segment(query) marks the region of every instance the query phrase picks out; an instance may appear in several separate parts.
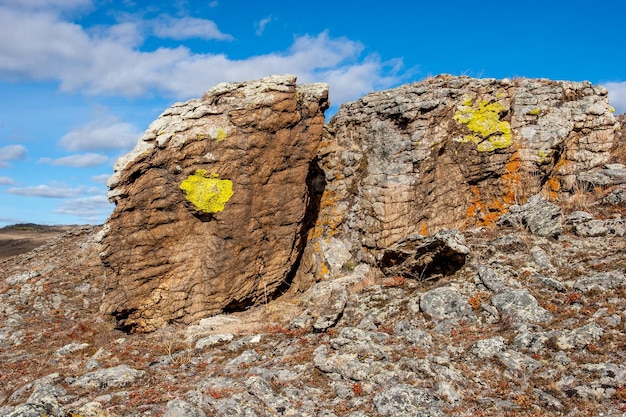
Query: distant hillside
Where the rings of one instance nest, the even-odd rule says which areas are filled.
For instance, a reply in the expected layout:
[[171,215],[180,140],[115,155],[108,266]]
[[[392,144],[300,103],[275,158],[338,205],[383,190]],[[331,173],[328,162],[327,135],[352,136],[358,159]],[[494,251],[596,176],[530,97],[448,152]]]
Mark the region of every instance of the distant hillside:
[[52,226],[29,223],[22,223],[11,225],[0,228],[0,259],[3,259],[28,252],[40,246],[58,234],[68,231],[75,226],[67,225],[56,225]]

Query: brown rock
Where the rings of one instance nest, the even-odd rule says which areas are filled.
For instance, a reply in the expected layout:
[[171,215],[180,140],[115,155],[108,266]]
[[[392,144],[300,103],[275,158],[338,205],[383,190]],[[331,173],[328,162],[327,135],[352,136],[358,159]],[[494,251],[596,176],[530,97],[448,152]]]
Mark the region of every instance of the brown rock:
[[321,141],[328,91],[325,84],[296,85],[296,76],[274,76],[251,82],[236,84],[221,84],[209,90],[203,98],[173,105],[152,123],[133,151],[118,161],[110,183],[110,198],[117,206],[106,224],[101,257],[110,279],[101,311],[115,316],[121,328],[131,331],[150,331],[170,322],[192,323],[203,317],[265,301],[282,285],[292,278],[294,265],[301,254],[307,231],[307,219],[315,215],[316,202],[310,196],[310,167]]

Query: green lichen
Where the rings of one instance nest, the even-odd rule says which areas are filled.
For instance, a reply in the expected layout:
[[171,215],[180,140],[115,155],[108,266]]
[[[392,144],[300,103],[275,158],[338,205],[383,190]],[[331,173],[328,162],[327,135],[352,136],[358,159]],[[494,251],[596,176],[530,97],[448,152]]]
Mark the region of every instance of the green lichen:
[[490,102],[486,100],[479,101],[477,107],[474,105],[473,100],[468,98],[462,102],[462,104],[454,114],[454,120],[467,126],[471,133],[460,139],[460,142],[465,143],[471,142],[476,144],[479,152],[490,152],[510,146],[512,143],[512,137],[510,125],[507,121],[501,120],[501,114],[507,111],[505,106],[499,102]]
[[217,143],[221,142],[227,139],[227,134],[222,128],[218,128],[217,133],[215,140]]
[[198,169],[180,184],[180,189],[184,191],[186,195],[186,199],[191,202],[198,211],[209,213],[217,213],[223,211],[226,204],[233,195],[232,181],[225,179],[219,179],[218,174],[213,174],[207,175],[207,171],[203,169]]

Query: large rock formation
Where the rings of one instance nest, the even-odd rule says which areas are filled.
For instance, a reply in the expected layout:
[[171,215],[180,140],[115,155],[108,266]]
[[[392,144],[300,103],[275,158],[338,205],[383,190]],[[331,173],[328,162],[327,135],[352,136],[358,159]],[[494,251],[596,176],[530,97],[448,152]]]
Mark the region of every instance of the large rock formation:
[[108,271],[108,286],[101,310],[116,317],[120,327],[129,330],[149,331],[173,321],[189,323],[210,315],[249,304],[267,301],[280,285],[289,281],[306,239],[308,218],[314,218],[316,205],[309,192],[312,182],[311,167],[321,140],[328,92],[325,84],[296,85],[296,76],[275,76],[252,82],[237,84],[221,84],[209,90],[203,98],[173,105],[151,124],[132,152],[119,160],[109,184],[111,198],[117,205],[106,223],[101,258]]
[[462,229],[493,224],[511,205],[523,203],[530,196],[541,192],[547,199],[556,200],[577,187],[577,174],[599,167],[608,162],[618,126],[604,88],[585,82],[559,82],[541,79],[498,80],[448,76],[444,75],[385,91],[372,93],[354,102],[343,105],[329,124],[320,154],[320,165],[324,171],[326,185],[317,222],[310,235],[297,283],[304,288],[312,281],[344,274],[341,265],[362,262],[379,266],[385,249],[413,235],[431,235],[443,228]]
[[[585,82],[561,82],[531,79],[502,80],[441,76],[382,92],[376,92],[342,106],[324,131],[323,111],[328,107],[326,85],[296,86],[293,75],[240,84],[224,84],[211,89],[204,98],[173,106],[151,125],[133,152],[119,160],[109,187],[117,206],[107,225],[102,258],[110,273],[110,284],[102,310],[116,316],[122,328],[150,330],[172,321],[189,323],[203,317],[267,300],[282,283],[303,291],[319,280],[342,276],[359,264],[375,272],[389,269],[389,251],[400,248],[417,276],[425,274],[424,261],[448,250],[407,255],[403,242],[416,242],[443,229],[462,229],[493,225],[513,205],[523,204],[528,197],[541,193],[546,200],[555,202],[581,185],[581,178],[596,182],[596,172],[608,162],[616,141],[617,125],[604,88]],[[462,252],[452,268],[433,268],[452,271],[462,265]]]

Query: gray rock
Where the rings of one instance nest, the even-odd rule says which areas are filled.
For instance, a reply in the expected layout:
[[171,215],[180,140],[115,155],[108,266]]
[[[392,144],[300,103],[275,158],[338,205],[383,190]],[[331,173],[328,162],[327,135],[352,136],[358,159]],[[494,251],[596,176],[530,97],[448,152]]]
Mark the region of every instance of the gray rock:
[[256,344],[260,342],[262,338],[261,333],[256,335],[251,335],[245,336],[229,344],[228,349],[230,351],[235,351],[247,345]]
[[291,323],[291,327],[299,328],[301,326],[306,326],[309,321],[314,329],[318,331],[324,331],[336,324],[344,309],[349,296],[349,292],[346,287],[348,282],[340,279],[331,281],[324,281],[316,284],[307,290],[302,296],[302,300],[307,309],[304,313]]
[[444,415],[439,406],[439,399],[432,394],[429,390],[405,384],[399,384],[381,392],[374,397],[373,402],[378,413],[383,416],[394,417],[407,417],[411,416],[416,417],[438,417]]
[[508,290],[509,288],[505,283],[503,279],[492,269],[485,265],[480,265],[477,267],[478,277],[480,281],[486,288],[495,293],[499,293]]
[[538,246],[533,246],[530,251],[534,261],[541,269],[553,271],[554,267],[550,261],[550,258],[545,250]]
[[621,287],[626,286],[626,276],[623,271],[614,270],[583,277],[575,281],[574,285],[574,289],[582,292],[597,291],[606,291]]
[[115,367],[93,371],[79,377],[71,383],[71,385],[89,389],[102,389],[110,387],[117,387],[119,388],[126,387],[132,384],[139,378],[145,375],[145,371],[137,370],[132,368],[124,364]]
[[226,342],[233,341],[234,335],[229,333],[227,334],[219,334],[213,335],[199,339],[196,343],[195,346],[196,349],[202,349]]
[[466,297],[460,295],[457,291],[450,287],[440,287],[429,291],[423,294],[420,298],[420,307],[425,316],[429,317],[436,320],[459,319],[474,317],[474,313]]
[[506,344],[504,338],[500,336],[497,336],[492,338],[480,340],[471,347],[470,352],[475,355],[479,358],[491,358],[502,352],[506,351]]
[[552,314],[540,306],[534,296],[526,289],[521,289],[512,291],[501,293],[494,296],[491,301],[492,305],[497,309],[501,317],[507,317],[524,322],[545,323],[550,322],[553,318]]
[[500,251],[505,252],[514,252],[525,251],[527,246],[526,242],[521,238],[519,234],[514,233],[512,234],[508,234],[497,238],[490,242],[490,244]]
[[438,397],[452,404],[459,402],[462,398],[458,391],[454,387],[453,385],[446,381],[440,381],[435,384],[435,391]]
[[626,227],[626,223],[621,219],[609,219],[607,220],[593,220],[580,224],[575,227],[575,232],[578,236],[585,237],[593,237],[611,235],[624,236]]
[[622,188],[617,188],[619,189],[615,190],[607,195],[602,201],[606,204],[617,205],[626,205],[626,189]]
[[550,237],[554,237],[560,235],[563,229],[562,212],[561,208],[545,200],[538,194],[533,196],[523,205],[514,205],[509,208],[509,213],[505,214],[498,220],[497,224],[503,226],[524,227],[528,227],[529,231],[537,236]]
[[579,349],[584,347],[599,340],[604,333],[603,329],[596,323],[591,323],[584,326],[570,330],[563,330],[555,332],[555,334],[551,339],[553,345],[557,348],[563,350],[569,350],[577,348]]
[[233,366],[252,363],[260,361],[262,357],[259,353],[254,350],[246,350],[240,355],[226,362],[227,366]]
[[252,376],[245,382],[249,393],[259,399],[262,403],[266,405],[271,413],[275,415],[278,414],[284,414],[286,410],[290,407],[290,403],[288,399],[281,395],[276,394],[267,382],[262,378],[258,376]]
[[450,275],[462,267],[469,252],[464,237],[458,230],[440,230],[433,236],[428,238],[418,235],[410,236],[385,250],[379,264],[383,272],[387,275],[393,276],[398,275],[419,280],[434,274]]
[[585,211],[575,211],[571,213],[564,219],[567,224],[576,225],[587,222],[593,219],[593,215]]
[[417,328],[412,325],[407,321],[399,321],[394,327],[394,334],[402,336],[411,344],[425,348],[429,348],[433,345],[433,340],[432,336],[422,329]]
[[168,402],[163,417],[206,417],[206,414],[202,410],[183,400],[179,399],[175,399]]
[[510,349],[503,352],[499,352],[495,356],[498,360],[505,368],[525,381],[541,366],[540,362],[534,359],[529,356],[514,350]]
[[590,188],[598,186],[607,186],[626,183],[626,167],[622,164],[606,164],[604,169],[588,172],[582,172],[576,175],[577,180],[582,184]]
[[[215,417],[254,417],[258,416],[251,405],[255,403],[249,400],[255,398],[248,394],[246,395],[238,395],[225,399],[218,399],[213,406],[215,410]],[[264,412],[262,415],[266,415]]]
[[348,379],[356,381],[366,380],[371,375],[372,371],[369,365],[358,360],[355,354],[347,354],[329,353],[327,345],[322,345],[314,350],[314,364],[321,372],[338,374]]
[[55,353],[56,356],[63,356],[82,350],[86,349],[90,345],[87,343],[70,343],[56,350]]

